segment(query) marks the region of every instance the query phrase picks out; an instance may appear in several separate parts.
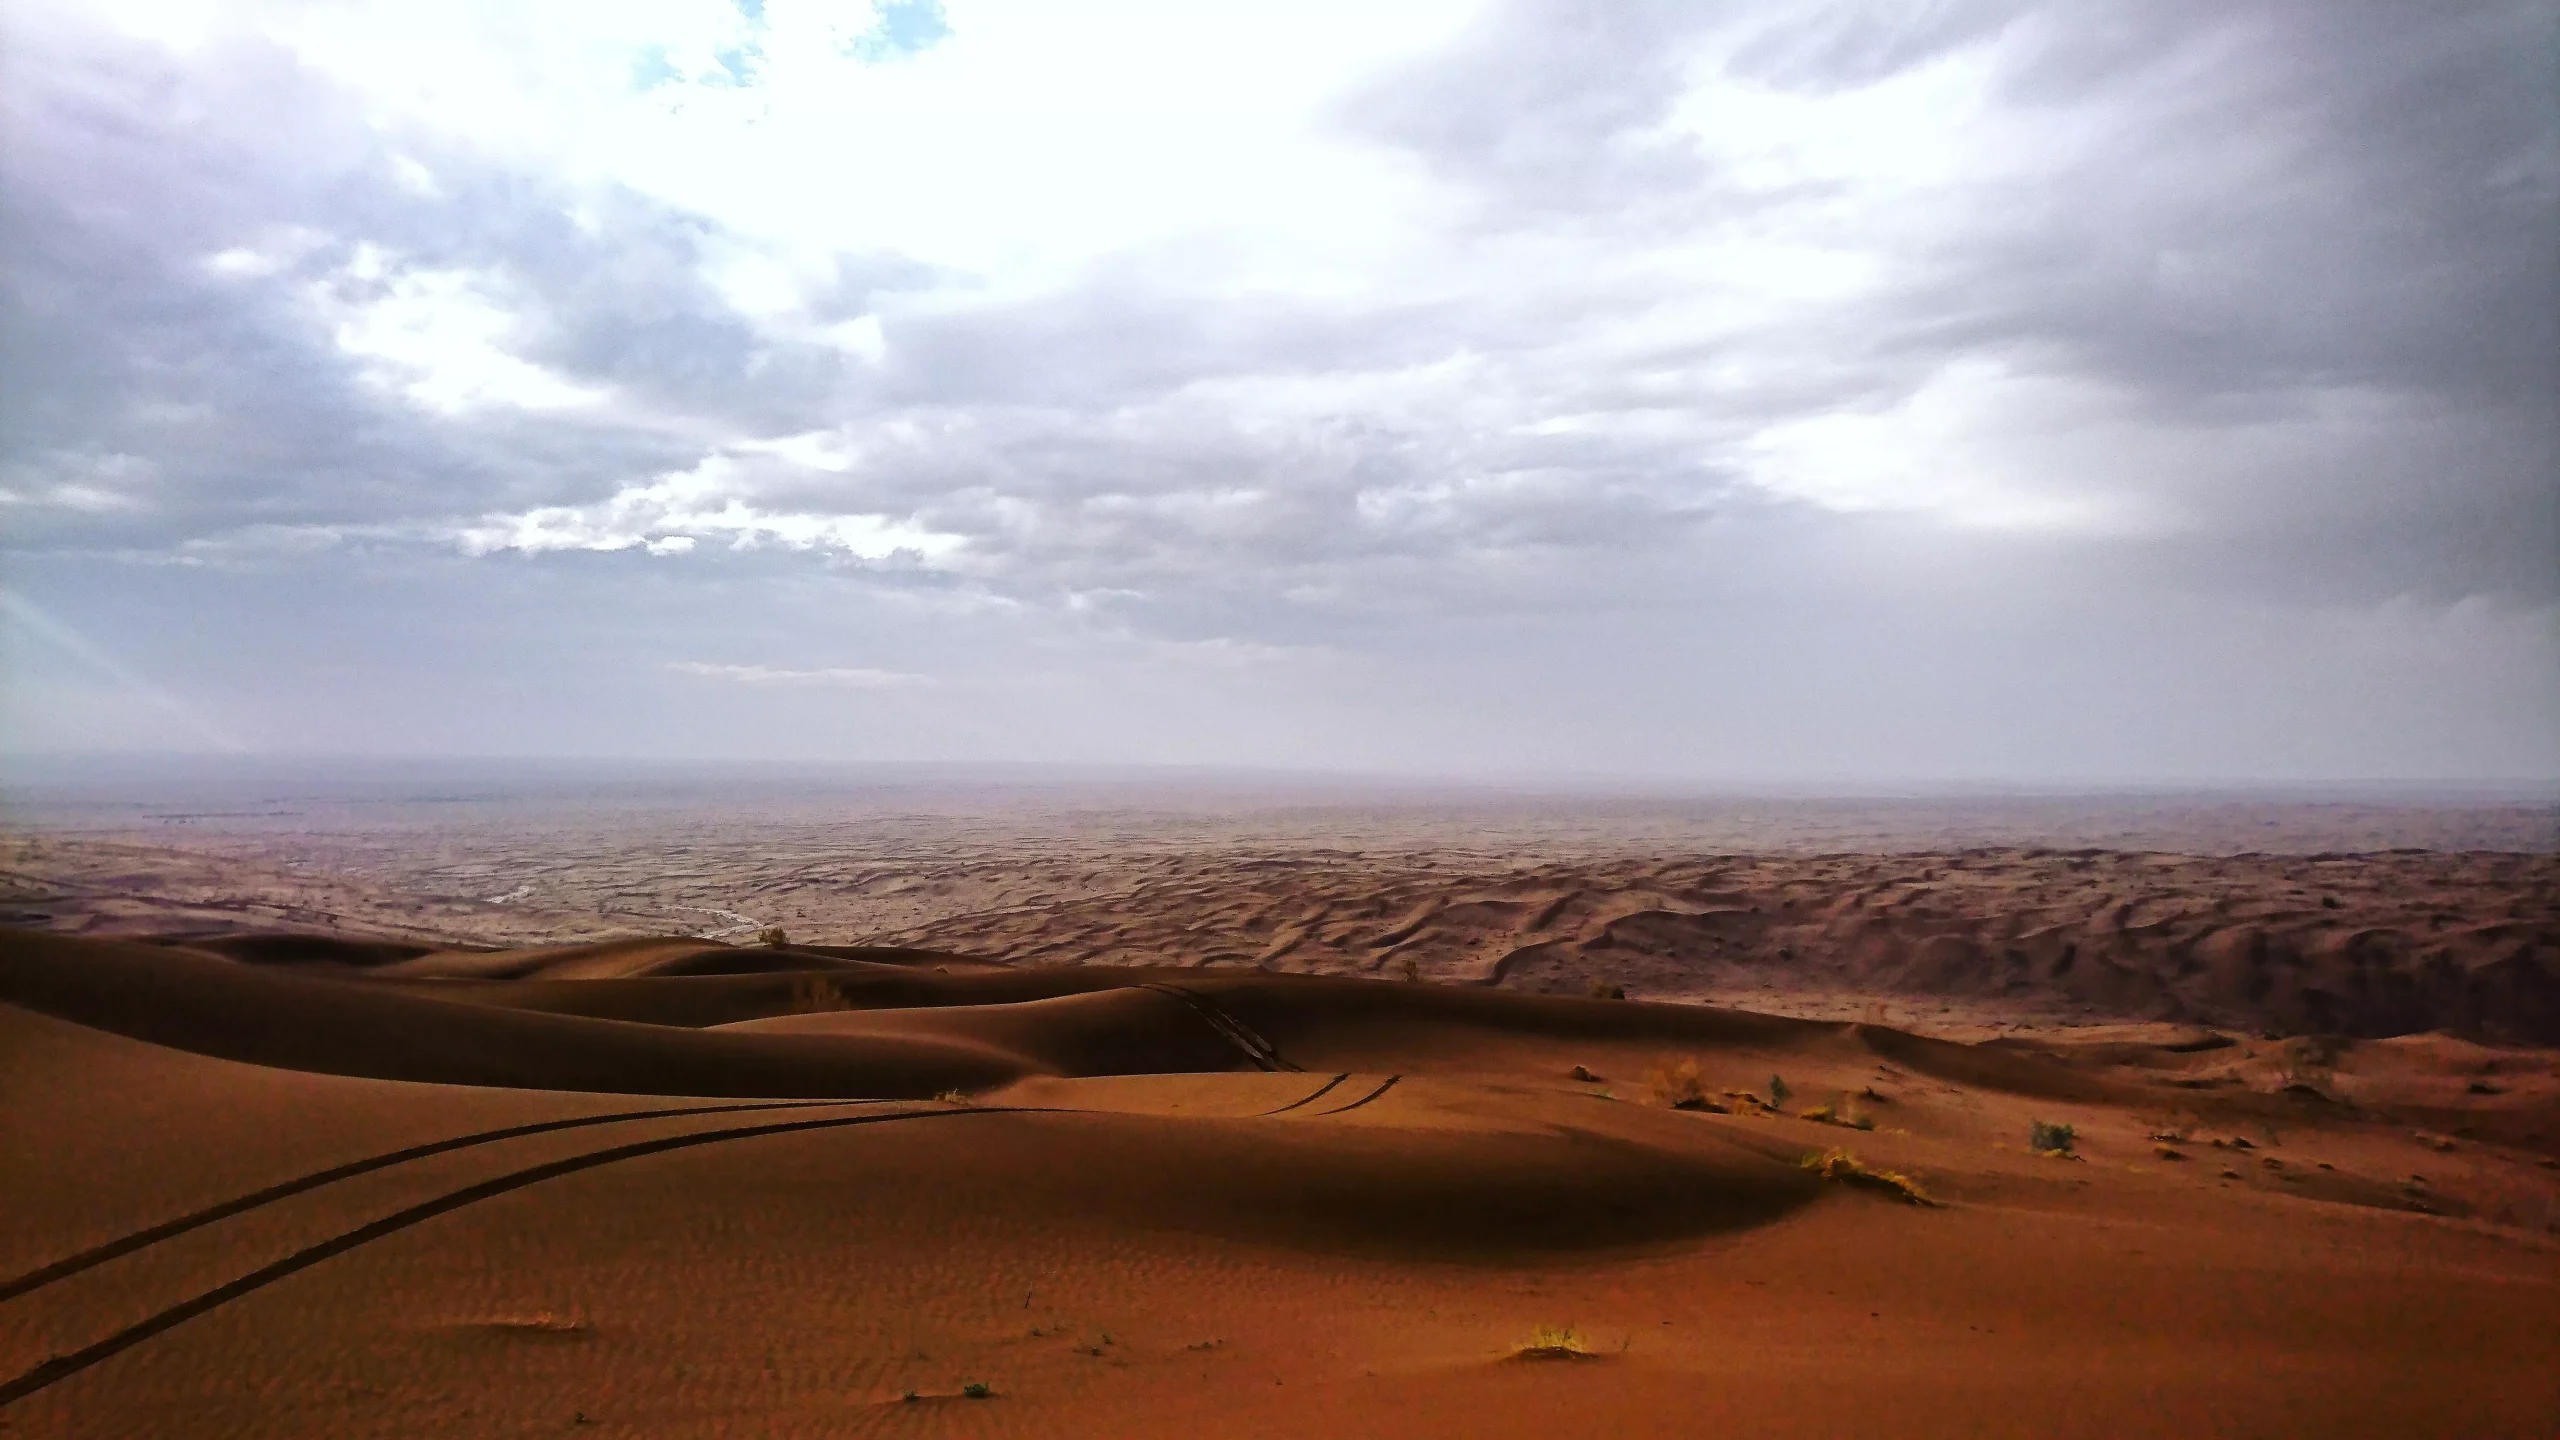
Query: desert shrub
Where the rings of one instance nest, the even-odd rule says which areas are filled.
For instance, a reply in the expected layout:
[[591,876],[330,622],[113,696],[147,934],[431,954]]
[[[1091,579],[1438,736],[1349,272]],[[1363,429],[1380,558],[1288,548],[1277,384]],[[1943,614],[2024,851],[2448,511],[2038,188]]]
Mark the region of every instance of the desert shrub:
[[1593,999],[1624,1000],[1626,996],[1623,985],[1615,984],[1598,979],[1590,981],[1588,989],[1588,996]]
[[764,946],[778,948],[785,946],[789,943],[785,929],[779,926],[770,926],[759,930],[757,937],[757,943]]
[[1398,961],[1398,972],[1402,980],[1409,982],[1418,982],[1421,978],[1418,963],[1412,956],[1405,956]]
[[987,1383],[972,1381],[963,1385],[961,1394],[970,1399],[981,1399],[990,1398],[994,1393],[991,1386]]
[[1587,1355],[1590,1351],[1587,1343],[1576,1327],[1541,1324],[1534,1328],[1527,1340],[1517,1350],[1524,1355],[1560,1358]]
[[2077,1136],[2076,1126],[2070,1124],[2031,1119],[2030,1126],[2029,1148],[2039,1154],[2068,1155],[2073,1154]]
[[1916,1179],[1898,1172],[1870,1168],[1846,1150],[1835,1147],[1824,1151],[1810,1152],[1799,1160],[1800,1167],[1812,1171],[1821,1178],[1887,1195],[1902,1202],[1922,1206],[1934,1206],[1937,1202],[1928,1195]]
[[934,1097],[939,1102],[950,1104],[965,1104],[969,1102],[969,1095],[965,1090],[955,1087],[941,1092]]
[[1770,1108],[1782,1110],[1793,1093],[1780,1075],[1773,1073],[1768,1086]]

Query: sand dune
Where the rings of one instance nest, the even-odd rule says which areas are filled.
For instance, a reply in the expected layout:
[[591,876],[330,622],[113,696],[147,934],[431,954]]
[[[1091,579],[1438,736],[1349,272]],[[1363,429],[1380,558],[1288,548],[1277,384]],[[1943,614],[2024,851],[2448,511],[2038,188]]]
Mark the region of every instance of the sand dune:
[[[1427,980],[1563,995],[1614,984],[1640,996],[1839,1018],[1885,1003],[1902,1022],[1941,1027],[2135,1020],[2370,1038],[2435,1030],[2560,1045],[2560,841],[2548,804],[2480,809],[2083,797],[2066,802],[1809,802],[1501,815],[1388,805],[1180,817],[1112,812],[876,815],[824,824],[712,807],[599,831],[592,819],[507,829],[375,828],[204,833],[195,822],[131,837],[19,836],[0,853],[0,899],[20,921],[71,933],[164,932],[281,929],[400,938],[342,962],[419,975],[514,977],[532,963],[560,978],[718,971],[730,947],[664,943],[783,927],[796,940],[904,948],[845,952],[881,964],[955,953],[1018,964],[1242,968]],[[636,942],[532,961],[527,946],[568,941]],[[2054,847],[2065,834],[2144,850]]]
[[2453,1028],[2540,1044],[2560,1044],[2560,862],[2547,855],[2419,853],[2221,857],[2028,850],[1885,855],[1550,863],[1497,874],[1317,862],[1195,860],[1184,876],[1111,895],[946,919],[896,932],[897,941],[1040,963],[1243,965],[1320,973],[1398,975],[1553,993],[1580,993],[1596,982],[1665,997],[1732,999],[1768,992],[2007,1004],[2063,1015],[2185,1021],[2271,1032],[2374,1036]]
[[[1380,979],[1174,967],[996,967],[952,955],[666,941],[509,952],[235,937],[165,945],[0,931],[0,1185],[0,1428],[22,1435],[1664,1434],[1865,1435],[2543,1435],[2560,1415],[2560,1055],[2438,1034],[2308,1045],[2162,1024],[1964,1043],[1882,1025]],[[1827,1179],[1797,1162],[1835,1147],[1919,1182],[1931,1206]],[[1517,1359],[1540,1326],[1574,1328],[1580,1363]],[[2029,1120],[2074,1124],[2073,1158],[2030,1153]]]

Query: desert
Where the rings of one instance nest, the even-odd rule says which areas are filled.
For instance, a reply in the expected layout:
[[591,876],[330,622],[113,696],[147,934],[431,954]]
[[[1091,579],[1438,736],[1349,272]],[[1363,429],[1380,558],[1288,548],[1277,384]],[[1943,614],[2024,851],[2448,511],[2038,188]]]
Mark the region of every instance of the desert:
[[[1161,812],[945,795],[934,806],[763,835],[738,814],[460,816],[445,811],[184,821],[36,807],[10,838],[0,988],[9,1165],[0,1424],[26,1435],[1688,1435],[2543,1435],[2560,1411],[2560,1033],[2560,879],[2551,850],[2220,851],[2242,833],[2311,835],[2339,816],[2265,803],[2236,831],[2186,816],[2185,851],[2039,847],[1930,807],[1866,807],[1863,854],[1769,825],[1750,851],[1701,843],[1730,817],[1552,806],[1503,821],[1443,804],[1205,806],[1186,831]],[[2380,807],[2364,823],[2493,836],[2533,814]]]
[[2560,1440],[2560,3],[2101,0],[0,0],[0,1440]]

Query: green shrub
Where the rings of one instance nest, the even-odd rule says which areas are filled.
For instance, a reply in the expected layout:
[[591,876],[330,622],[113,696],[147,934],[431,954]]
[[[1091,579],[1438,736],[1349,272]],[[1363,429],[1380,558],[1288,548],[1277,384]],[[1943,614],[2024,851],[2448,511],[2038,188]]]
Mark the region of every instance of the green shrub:
[[2077,1136],[2076,1127],[2070,1124],[2049,1122],[2031,1118],[2029,1148],[2037,1154],[2068,1155],[2073,1154]]

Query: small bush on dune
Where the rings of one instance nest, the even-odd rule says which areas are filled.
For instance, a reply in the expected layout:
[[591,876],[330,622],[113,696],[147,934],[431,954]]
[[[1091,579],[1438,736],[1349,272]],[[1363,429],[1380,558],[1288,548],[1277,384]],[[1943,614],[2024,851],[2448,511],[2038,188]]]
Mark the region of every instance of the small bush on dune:
[[1934,1206],[1938,1203],[1928,1195],[1916,1179],[1897,1172],[1872,1169],[1844,1149],[1834,1148],[1808,1154],[1799,1161],[1800,1167],[1814,1172],[1821,1178],[1885,1194],[1902,1202],[1922,1206]]
[[990,1385],[983,1382],[969,1382],[962,1387],[962,1394],[968,1399],[981,1399],[990,1398],[994,1393]]
[[1530,1336],[1515,1352],[1519,1356],[1535,1358],[1580,1358],[1591,1354],[1588,1344],[1574,1326],[1540,1325],[1534,1328]]
[[1683,1060],[1675,1064],[1655,1066],[1647,1076],[1648,1093],[1655,1102],[1677,1109],[1702,1110],[1724,1113],[1727,1108],[1709,1098],[1701,1070],[1695,1060]]
[[965,1090],[955,1087],[941,1092],[934,1097],[939,1102],[949,1104],[967,1104],[970,1100],[969,1094]]
[[785,928],[778,926],[765,927],[758,932],[757,944],[773,948],[782,948],[789,944]]
[[1793,1092],[1780,1075],[1773,1073],[1769,1085],[1769,1108],[1783,1110]]
[[2030,1119],[2029,1149],[2037,1154],[2056,1156],[2073,1156],[2077,1135],[2076,1127],[2070,1124],[2046,1122],[2039,1119]]
[[1626,995],[1623,985],[1595,979],[1590,982],[1587,993],[1590,999],[1624,1000]]

